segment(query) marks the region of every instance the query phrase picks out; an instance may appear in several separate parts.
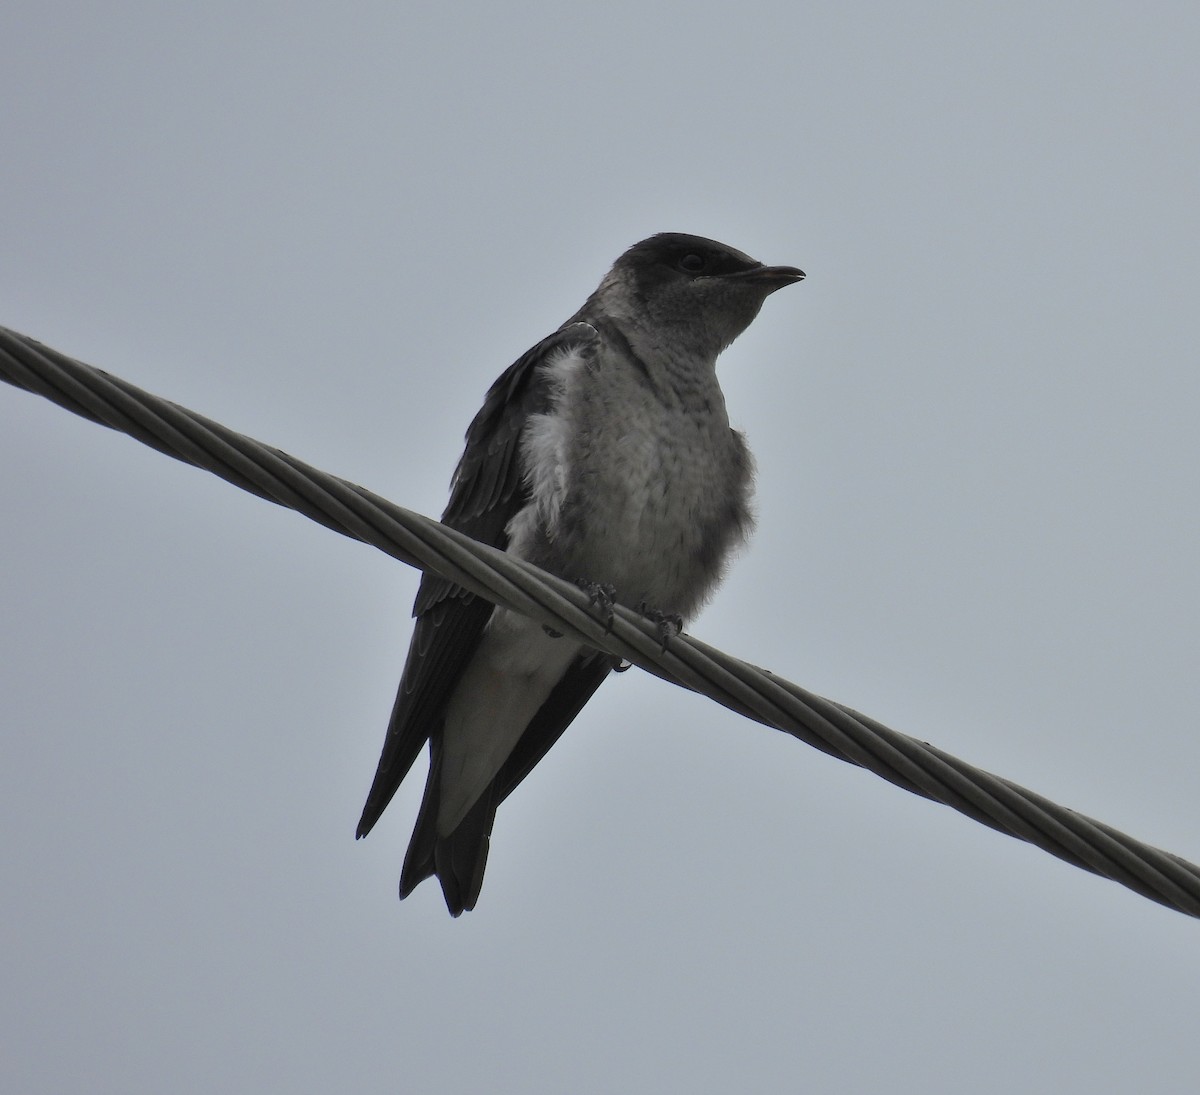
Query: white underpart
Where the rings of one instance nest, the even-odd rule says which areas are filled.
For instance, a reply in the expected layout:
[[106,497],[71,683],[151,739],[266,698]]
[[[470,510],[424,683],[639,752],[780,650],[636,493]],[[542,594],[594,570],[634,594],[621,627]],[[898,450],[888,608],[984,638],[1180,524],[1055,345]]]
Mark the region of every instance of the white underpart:
[[[443,750],[438,830],[443,836],[452,833],[512,753],[520,737],[580,649],[577,644],[548,636],[540,624],[504,609],[497,609],[487,623],[481,645],[460,679],[446,709],[443,733]],[[542,368],[551,384],[551,406],[547,413],[531,416],[523,434],[521,455],[531,500],[508,524],[509,552],[522,556],[538,529],[545,529],[553,539],[568,486],[571,391],[585,360],[576,350],[567,349],[551,357]]]
[[519,738],[581,648],[564,638],[552,639],[538,623],[499,607],[490,619],[480,646],[461,678],[447,706],[444,724],[440,806],[437,827],[442,836],[451,834],[512,753]]
[[586,360],[576,349],[565,349],[552,356],[541,368],[550,385],[551,408],[547,413],[530,416],[521,441],[521,454],[531,498],[530,503],[513,518],[508,527],[509,550],[520,556],[534,529],[544,528],[552,539],[556,531],[569,480],[569,442],[574,426],[571,415],[572,391],[580,372],[586,365]]

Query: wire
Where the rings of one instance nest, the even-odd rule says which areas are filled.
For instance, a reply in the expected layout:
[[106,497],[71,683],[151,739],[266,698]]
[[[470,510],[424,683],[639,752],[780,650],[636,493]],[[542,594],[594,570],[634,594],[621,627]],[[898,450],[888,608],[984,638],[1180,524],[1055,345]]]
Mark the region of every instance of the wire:
[[1152,900],[1192,916],[1200,916],[1200,867],[1142,842],[860,714],[682,634],[663,648],[658,625],[618,605],[609,631],[592,613],[587,594],[569,583],[345,481],[13,331],[0,327],[0,378],[42,396],[79,415],[127,434],[169,456],[205,469],[247,491],[294,510],[339,533],[371,545],[412,566],[434,571],[491,601],[527,615],[561,633],[634,663],[663,679],[705,695],[733,711],[790,734],[829,755],[867,769],[903,789],[944,804],[989,827],[1028,842],[1069,863],[1115,881]]

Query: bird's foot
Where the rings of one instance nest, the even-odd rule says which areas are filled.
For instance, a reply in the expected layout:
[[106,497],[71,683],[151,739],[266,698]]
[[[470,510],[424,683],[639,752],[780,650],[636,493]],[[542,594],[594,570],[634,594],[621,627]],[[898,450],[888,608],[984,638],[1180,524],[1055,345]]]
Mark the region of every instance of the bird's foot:
[[616,600],[616,591],[614,586],[610,584],[601,584],[585,580],[577,580],[575,584],[588,595],[591,606],[604,622],[606,634],[611,631],[614,618],[614,607]]
[[658,634],[661,641],[661,652],[665,653],[671,639],[681,634],[683,627],[683,619],[679,614],[667,613],[649,608],[643,601],[639,606],[639,612],[649,620],[657,625]]
[[[616,594],[615,587],[610,584],[601,584],[578,578],[574,583],[588,595],[590,604],[604,622],[606,634],[611,631],[614,618],[614,609]],[[543,631],[551,638],[560,638],[563,634],[544,624]]]

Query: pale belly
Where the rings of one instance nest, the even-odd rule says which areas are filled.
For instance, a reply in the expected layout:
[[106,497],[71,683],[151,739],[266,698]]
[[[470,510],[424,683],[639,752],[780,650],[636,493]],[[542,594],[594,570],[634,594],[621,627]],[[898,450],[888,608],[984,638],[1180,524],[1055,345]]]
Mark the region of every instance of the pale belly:
[[722,415],[709,422],[684,415],[666,416],[659,412],[650,420],[612,418],[614,426],[591,436],[568,452],[561,495],[557,498],[551,523],[536,506],[515,523],[510,549],[566,578],[613,585],[620,602],[688,616],[701,602],[718,576],[728,550],[743,538],[749,520],[744,499],[748,486],[748,461]]

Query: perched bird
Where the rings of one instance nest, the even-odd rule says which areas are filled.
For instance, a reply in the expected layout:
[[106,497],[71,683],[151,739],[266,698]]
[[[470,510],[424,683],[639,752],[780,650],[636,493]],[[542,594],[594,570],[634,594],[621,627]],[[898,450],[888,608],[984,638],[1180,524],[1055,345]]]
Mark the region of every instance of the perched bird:
[[[577,313],[508,368],[493,385],[468,430],[443,523],[567,579],[613,590],[617,602],[668,619],[687,619],[711,593],[731,552],[748,535],[753,464],[743,436],[731,429],[715,371],[717,357],[754,319],[768,294],[805,277],[796,267],[764,265],[737,250],[703,237],[664,232],[636,244],[621,256]],[[547,632],[539,623],[491,604],[433,574],[425,574],[414,605],[415,629],[376,774],[356,834],[370,832],[428,740],[430,759],[426,788],[399,882],[401,899],[429,876],[437,875],[452,916],[473,908],[478,900],[496,809],[544,756],[617,663],[611,656]]]

